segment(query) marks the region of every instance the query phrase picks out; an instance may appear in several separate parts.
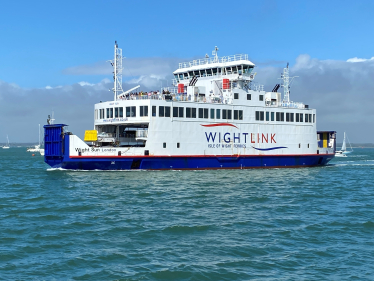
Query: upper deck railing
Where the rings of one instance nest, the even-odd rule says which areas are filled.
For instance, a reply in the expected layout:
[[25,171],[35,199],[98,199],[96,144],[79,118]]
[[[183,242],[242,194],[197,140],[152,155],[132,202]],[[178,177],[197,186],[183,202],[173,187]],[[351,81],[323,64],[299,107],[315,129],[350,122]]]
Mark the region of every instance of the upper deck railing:
[[238,55],[234,55],[221,57],[216,58],[216,57],[201,59],[194,60],[189,62],[185,62],[179,63],[179,67],[178,69],[190,67],[195,66],[204,65],[214,63],[222,63],[238,61],[243,60],[248,60],[248,54],[236,54]]

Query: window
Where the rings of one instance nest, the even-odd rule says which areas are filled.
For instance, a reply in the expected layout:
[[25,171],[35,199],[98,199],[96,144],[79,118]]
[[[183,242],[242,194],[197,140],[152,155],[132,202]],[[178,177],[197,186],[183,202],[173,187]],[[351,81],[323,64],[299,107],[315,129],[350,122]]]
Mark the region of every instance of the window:
[[159,117],[164,117],[165,115],[164,110],[165,112],[164,106],[159,106]]
[[134,106],[130,106],[132,107],[126,107],[126,117],[136,117],[136,107]]
[[263,97],[265,97],[263,95],[259,95],[259,101],[263,101]]
[[309,114],[309,123],[313,122],[312,121],[312,114]]
[[300,114],[300,122],[303,122],[303,115],[305,114],[301,113]]
[[305,114],[305,122],[309,122],[308,119],[308,114]]
[[209,117],[208,112],[209,114],[208,108],[204,108],[204,119],[208,119]]
[[113,118],[113,108],[110,108],[110,118]]
[[233,111],[229,110],[222,109],[222,119],[226,119],[231,120],[232,118],[232,112]]
[[234,120],[243,120],[243,111],[241,110],[234,110]]
[[315,114],[313,114],[313,123],[315,123]]
[[271,112],[271,121],[274,121],[274,112]]
[[215,110],[214,109],[210,109],[210,118],[213,119],[215,118]]
[[251,100],[251,94],[247,94],[247,100]]
[[270,113],[268,112],[266,112],[266,121],[269,121],[270,119],[270,115],[269,117]]
[[256,120],[259,121],[264,121],[264,112],[262,111],[256,111],[255,114]]
[[146,116],[148,116],[148,106],[140,106],[140,115],[141,117]]
[[286,113],[286,122],[293,122],[294,120],[294,114],[292,113]]
[[156,117],[156,106],[152,106],[152,116],[155,117]]
[[284,121],[284,113],[282,112],[276,112],[276,121]]
[[171,110],[170,106],[165,106],[165,117],[170,117],[171,115]]
[[301,144],[299,142],[299,148],[301,148]]
[[119,117],[123,117],[123,107],[119,107]]
[[183,107],[173,107],[173,117],[183,117],[183,113],[184,109]]
[[119,117],[119,111],[117,106],[115,109],[115,116],[116,118]]
[[216,109],[216,119],[220,119],[220,109]]
[[192,118],[196,118],[196,108],[192,108]]
[[191,108],[186,108],[186,118],[191,118],[192,117]]
[[300,121],[299,114],[299,113],[296,113],[296,122],[300,122],[299,119]]
[[198,110],[199,114],[198,118],[199,116],[199,118],[203,118],[203,108],[199,108],[199,112]]
[[180,148],[180,143],[177,143],[177,148]]
[[239,99],[239,94],[238,93],[234,93],[234,99]]
[[163,146],[163,148],[166,148],[166,143],[164,141]]
[[106,118],[110,118],[109,109],[108,107],[106,110]]

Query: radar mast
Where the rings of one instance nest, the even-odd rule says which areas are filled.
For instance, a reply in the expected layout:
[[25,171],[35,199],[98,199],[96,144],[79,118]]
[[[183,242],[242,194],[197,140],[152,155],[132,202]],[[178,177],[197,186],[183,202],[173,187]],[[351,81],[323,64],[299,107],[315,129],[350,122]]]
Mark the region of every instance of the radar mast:
[[123,71],[122,64],[122,58],[123,60],[122,53],[122,49],[118,47],[117,41],[115,41],[114,50],[114,59],[109,61],[113,67],[113,70],[114,88],[112,89],[114,93],[114,101],[116,101],[118,96],[118,95],[123,93],[122,84],[122,69]]

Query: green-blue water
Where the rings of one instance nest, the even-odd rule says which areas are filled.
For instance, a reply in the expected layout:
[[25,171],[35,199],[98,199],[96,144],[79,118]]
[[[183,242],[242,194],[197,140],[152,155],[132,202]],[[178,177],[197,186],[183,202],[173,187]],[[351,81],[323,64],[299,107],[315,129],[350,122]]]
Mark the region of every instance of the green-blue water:
[[374,276],[374,149],[356,149],[349,157],[333,159],[328,166],[318,168],[241,170],[135,172],[65,171],[48,169],[41,156],[32,157],[23,147],[0,150],[0,279],[7,280],[252,280],[373,280]]

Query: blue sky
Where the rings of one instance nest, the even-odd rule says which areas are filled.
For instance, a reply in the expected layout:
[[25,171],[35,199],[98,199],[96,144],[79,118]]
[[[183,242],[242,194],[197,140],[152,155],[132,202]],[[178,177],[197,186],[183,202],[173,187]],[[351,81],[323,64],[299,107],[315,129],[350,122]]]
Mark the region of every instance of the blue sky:
[[[40,89],[62,87],[67,91],[79,82],[101,85],[103,79],[111,79],[110,68],[104,66],[106,61],[113,58],[113,43],[117,39],[125,57],[124,80],[131,84],[143,69],[146,74],[159,80],[157,85],[168,79],[177,62],[210,54],[216,45],[221,56],[247,52],[260,71],[276,72],[288,62],[294,68],[300,55],[308,55],[310,63],[317,60],[334,70],[339,65],[342,74],[350,65],[340,63],[356,57],[370,60],[373,56],[374,1],[278,1],[274,0],[233,2],[225,1],[195,1],[11,1],[3,1],[0,5],[0,81],[3,98],[0,103],[8,108],[17,104],[4,104],[4,100],[11,103],[11,95],[24,97],[31,94],[45,98]],[[10,126],[5,125],[8,116],[0,112],[0,142],[5,131],[14,134]],[[44,124],[46,114],[42,108],[38,108],[40,115],[33,113],[29,120]],[[323,112],[331,123],[321,123],[321,129],[333,129],[340,124],[333,122],[333,116],[327,116],[327,106]],[[374,142],[374,135],[354,138],[352,133],[353,141]],[[367,80],[359,82],[371,87],[369,79],[372,68],[368,66]],[[89,113],[79,129],[93,122]],[[161,71],[155,63],[166,62]],[[295,82],[295,88],[304,91],[301,85]],[[21,135],[13,138],[17,141],[23,141]],[[277,81],[267,83],[271,89]],[[78,95],[68,92],[73,100]],[[144,85],[152,85],[149,79]],[[135,69],[138,64],[145,67]],[[53,93],[57,97],[64,94]],[[360,72],[360,66],[354,65]],[[333,67],[328,62],[336,63]]]

